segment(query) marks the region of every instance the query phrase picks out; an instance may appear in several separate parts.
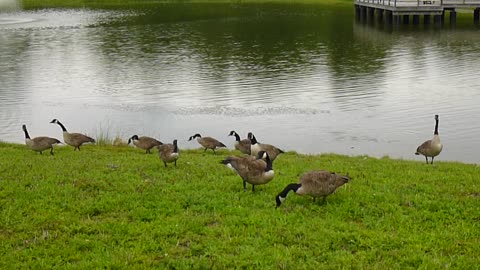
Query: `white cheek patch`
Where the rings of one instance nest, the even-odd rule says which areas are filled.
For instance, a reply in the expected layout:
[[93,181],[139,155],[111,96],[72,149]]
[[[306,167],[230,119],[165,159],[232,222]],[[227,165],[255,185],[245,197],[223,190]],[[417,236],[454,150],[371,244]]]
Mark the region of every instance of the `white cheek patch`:
[[285,197],[279,196],[279,199],[282,204],[285,200],[287,198]]
[[238,172],[237,171],[229,162],[228,164],[225,165],[234,172]]

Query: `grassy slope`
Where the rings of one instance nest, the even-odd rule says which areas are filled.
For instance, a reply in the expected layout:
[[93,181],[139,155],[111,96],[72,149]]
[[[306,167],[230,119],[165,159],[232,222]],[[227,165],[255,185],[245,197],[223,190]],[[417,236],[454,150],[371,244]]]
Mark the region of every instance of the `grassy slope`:
[[140,8],[146,5],[154,6],[155,5],[169,3],[217,3],[226,4],[230,3],[235,4],[246,4],[279,3],[312,4],[346,5],[352,6],[354,0],[44,0],[40,1],[36,0],[21,0],[22,6],[27,9],[36,8],[81,8],[85,7],[94,8],[115,8],[136,7]]
[[[76,266],[84,268],[105,267],[134,267],[219,268],[250,267],[291,269],[296,267],[361,268],[470,268],[480,263],[480,203],[479,166],[458,163],[440,162],[433,166],[411,161],[332,155],[311,156],[288,153],[275,160],[276,177],[270,184],[258,187],[256,192],[243,192],[240,178],[219,163],[222,157],[233,153],[223,149],[218,156],[197,150],[183,151],[177,167],[164,168],[156,154],[146,155],[140,150],[126,147],[107,147],[87,146],[80,152],[73,152],[72,147],[58,147],[55,156],[37,154],[20,145],[0,144],[0,268],[43,268]],[[280,209],[275,209],[274,196],[288,183],[295,181],[302,172],[319,168],[348,173],[355,179],[328,198],[326,205],[313,204],[310,198],[290,195]]]

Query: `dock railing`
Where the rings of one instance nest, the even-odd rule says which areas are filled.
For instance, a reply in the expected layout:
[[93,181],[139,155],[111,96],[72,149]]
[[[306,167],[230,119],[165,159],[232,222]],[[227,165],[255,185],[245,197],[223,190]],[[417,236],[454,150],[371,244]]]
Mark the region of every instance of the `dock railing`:
[[355,3],[389,7],[439,7],[480,7],[480,0],[355,0]]

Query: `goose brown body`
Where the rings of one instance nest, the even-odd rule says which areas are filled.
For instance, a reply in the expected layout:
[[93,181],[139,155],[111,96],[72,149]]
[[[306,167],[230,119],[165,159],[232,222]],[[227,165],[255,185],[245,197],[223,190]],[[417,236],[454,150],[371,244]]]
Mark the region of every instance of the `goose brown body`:
[[304,173],[299,179],[298,183],[293,183],[286,186],[283,191],[278,194],[276,197],[277,208],[283,202],[290,191],[294,191],[298,195],[309,195],[313,197],[315,202],[316,197],[323,197],[323,201],[325,202],[327,196],[331,194],[339,187],[347,183],[351,178],[347,175],[342,175],[327,171],[321,170],[317,170]]
[[248,139],[250,139],[251,143],[251,154],[252,156],[256,156],[260,151],[266,151],[268,154],[271,160],[274,161],[280,154],[284,153],[284,151],[275,146],[268,144],[259,143],[256,139],[252,132],[248,132]]
[[74,150],[80,150],[80,146],[81,146],[85,143],[95,143],[94,139],[86,135],[79,133],[69,133],[65,127],[59,120],[55,119],[54,119],[49,123],[55,123],[59,125],[62,129],[64,142],[69,145],[74,147]]
[[244,154],[250,155],[251,153],[251,142],[249,138],[241,140],[239,135],[235,131],[231,131],[229,134],[229,136],[235,136],[236,140],[234,143],[234,147],[238,150]]
[[160,159],[162,160],[165,166],[166,168],[168,163],[174,162],[175,166],[176,166],[177,159],[179,158],[179,149],[177,144],[177,140],[174,140],[172,144],[163,144],[158,146]]
[[189,142],[190,141],[194,139],[197,138],[197,142],[204,148],[204,152],[208,149],[212,149],[214,153],[216,153],[215,150],[216,148],[225,147],[227,146],[225,145],[216,139],[211,137],[202,137],[201,135],[197,133],[189,138]]
[[61,143],[58,139],[45,136],[41,136],[33,138],[30,138],[29,134],[27,130],[26,125],[23,125],[22,128],[25,134],[25,142],[26,144],[31,150],[42,153],[44,151],[48,149],[50,149],[50,150],[51,155],[54,155],[53,149],[53,145]]
[[225,158],[221,163],[225,165],[234,171],[242,178],[244,190],[246,190],[246,183],[252,184],[252,191],[256,190],[255,189],[255,185],[261,185],[269,183],[274,177],[274,173],[272,161],[269,157],[267,152],[262,151],[258,153],[257,157],[249,156],[240,157],[232,156]]
[[132,143],[131,142],[137,147],[146,151],[146,153],[151,153],[150,149],[151,150],[154,147],[162,145],[163,143],[153,138],[146,136],[142,136],[134,135],[128,140],[128,144]]
[[438,135],[439,116],[435,114],[435,121],[436,121],[433,138],[422,143],[417,149],[415,154],[418,155],[422,154],[421,155],[425,156],[426,162],[428,165],[428,157],[431,157],[431,164],[433,164],[434,158],[440,154],[443,148],[443,146],[440,140],[439,133]]

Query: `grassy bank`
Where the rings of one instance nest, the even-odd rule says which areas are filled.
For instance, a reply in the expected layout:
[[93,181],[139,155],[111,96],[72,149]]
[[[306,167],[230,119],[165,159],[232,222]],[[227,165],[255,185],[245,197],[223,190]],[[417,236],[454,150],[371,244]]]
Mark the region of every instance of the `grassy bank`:
[[[329,154],[318,156],[311,156],[286,153],[274,162],[276,178],[266,186],[258,186],[255,193],[242,191],[241,179],[218,162],[226,155],[239,153],[223,150],[217,155],[196,150],[183,151],[177,167],[163,167],[156,154],[145,155],[143,151],[129,147],[85,146],[80,153],[69,147],[57,147],[55,156],[37,154],[22,145],[0,144],[0,269],[27,268],[77,267],[86,268],[140,267],[211,268],[222,269],[233,268],[290,269],[299,268],[428,268],[471,268],[480,263],[480,202],[479,166],[439,161],[433,166],[425,165],[420,157],[418,162],[364,157],[352,157]],[[312,203],[311,199],[291,194],[279,209],[275,209],[274,196],[287,184],[296,180],[301,173],[313,169],[324,169],[349,173],[354,179],[327,199],[327,204]]]
[[200,4],[205,3],[212,4],[216,3],[221,4],[268,4],[272,3],[287,4],[317,4],[340,5],[347,5],[351,6],[353,2],[350,0],[188,0],[184,1],[172,0],[171,1],[165,0],[89,0],[73,0],[69,1],[65,0],[44,0],[40,1],[36,0],[22,0],[21,2],[23,7],[27,9],[40,8],[120,8],[141,8],[147,6],[153,6],[163,4]]

